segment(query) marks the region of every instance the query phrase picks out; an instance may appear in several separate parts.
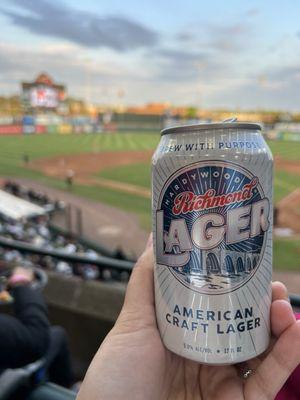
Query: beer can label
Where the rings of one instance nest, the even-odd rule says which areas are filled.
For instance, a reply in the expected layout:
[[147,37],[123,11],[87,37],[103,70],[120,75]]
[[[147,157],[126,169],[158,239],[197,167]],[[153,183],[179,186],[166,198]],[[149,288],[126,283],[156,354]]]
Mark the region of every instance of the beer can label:
[[265,317],[268,313],[270,293],[270,278],[263,272],[262,268],[270,223],[270,201],[266,196],[259,178],[243,167],[233,162],[213,161],[214,160],[197,162],[186,166],[175,172],[164,185],[159,196],[156,212],[156,295],[158,322],[163,339],[169,348],[193,359],[201,359],[208,362],[226,362],[243,357],[240,353],[256,355],[266,348],[269,338],[269,320]]

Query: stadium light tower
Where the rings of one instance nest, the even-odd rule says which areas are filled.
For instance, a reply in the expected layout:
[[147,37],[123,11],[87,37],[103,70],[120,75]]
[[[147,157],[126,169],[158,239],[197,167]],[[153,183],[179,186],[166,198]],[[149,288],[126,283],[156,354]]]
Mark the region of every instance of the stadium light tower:
[[91,84],[92,60],[92,59],[88,57],[86,58],[85,59],[85,70],[86,74],[85,79],[85,99],[88,106],[91,102]]

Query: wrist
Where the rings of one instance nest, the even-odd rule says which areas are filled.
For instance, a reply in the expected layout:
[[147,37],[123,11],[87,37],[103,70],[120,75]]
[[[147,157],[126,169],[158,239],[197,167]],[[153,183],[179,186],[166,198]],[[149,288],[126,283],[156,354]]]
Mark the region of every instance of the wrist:
[[19,286],[28,285],[31,283],[31,279],[26,275],[21,273],[18,273],[11,276],[8,281],[8,285],[13,288]]

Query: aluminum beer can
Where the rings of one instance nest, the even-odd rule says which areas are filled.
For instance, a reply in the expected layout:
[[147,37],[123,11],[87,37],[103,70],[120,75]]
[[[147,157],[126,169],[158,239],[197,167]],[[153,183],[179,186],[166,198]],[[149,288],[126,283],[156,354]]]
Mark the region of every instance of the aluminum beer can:
[[270,316],[272,261],[272,180],[273,162],[272,155],[261,133],[261,126],[257,124],[237,122],[226,122],[175,127],[163,130],[161,140],[152,158],[152,193],[153,231],[155,258],[155,298],[157,322],[163,343],[171,351],[183,357],[207,364],[231,364],[241,362],[255,357],[267,349],[270,337]]

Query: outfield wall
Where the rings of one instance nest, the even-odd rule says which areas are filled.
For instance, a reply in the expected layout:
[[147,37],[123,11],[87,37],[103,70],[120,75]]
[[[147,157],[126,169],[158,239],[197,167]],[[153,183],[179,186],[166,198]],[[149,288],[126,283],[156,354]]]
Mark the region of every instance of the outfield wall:
[[[46,123],[42,120],[24,119],[22,123],[0,124],[0,135],[31,135],[36,134],[40,135],[47,134],[60,134],[64,135],[73,134],[102,133],[100,132],[157,132],[164,128],[169,126],[199,123],[199,121],[185,120],[179,120],[173,123],[169,124],[160,117],[155,120],[148,119],[142,120],[137,119],[133,121],[125,119],[117,119],[106,123],[102,123],[93,119],[86,119],[82,120],[72,119],[59,123]],[[267,129],[263,131],[267,139],[271,140],[288,141],[300,141],[300,126],[296,130],[292,124],[290,130],[288,126],[284,129],[281,128]]]

